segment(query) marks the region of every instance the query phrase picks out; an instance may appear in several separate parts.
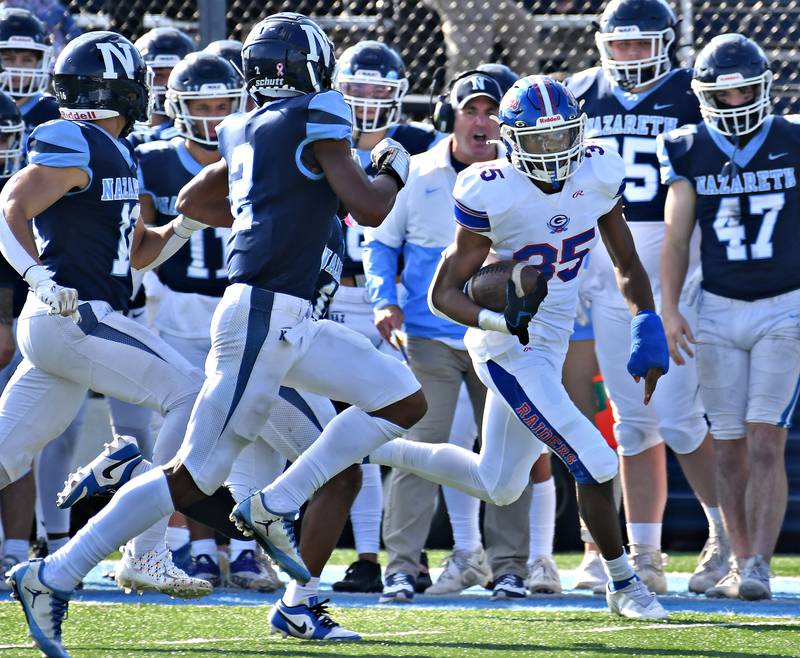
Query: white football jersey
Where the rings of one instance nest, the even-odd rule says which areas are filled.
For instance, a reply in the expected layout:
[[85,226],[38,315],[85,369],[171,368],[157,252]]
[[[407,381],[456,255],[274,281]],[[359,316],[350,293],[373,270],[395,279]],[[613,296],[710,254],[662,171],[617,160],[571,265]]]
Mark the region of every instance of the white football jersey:
[[[492,242],[491,253],[500,259],[528,260],[548,279],[548,294],[531,323],[530,334],[532,343],[553,341],[565,346],[573,327],[579,286],[584,260],[600,238],[596,222],[616,205],[624,188],[624,163],[619,154],[587,141],[584,160],[577,172],[565,181],[560,191],[553,194],[545,194],[527,177],[516,169],[504,158],[471,166],[459,174],[454,192],[456,221],[464,227],[487,236]],[[467,333],[465,341],[472,355],[480,361],[485,361],[513,347],[519,339],[502,333],[471,328]]]

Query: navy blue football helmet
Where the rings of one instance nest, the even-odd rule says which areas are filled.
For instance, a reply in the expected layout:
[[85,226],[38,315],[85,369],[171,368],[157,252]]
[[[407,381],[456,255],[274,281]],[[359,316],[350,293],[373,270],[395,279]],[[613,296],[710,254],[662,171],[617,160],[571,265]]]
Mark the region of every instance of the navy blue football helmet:
[[242,54],[246,90],[260,104],[268,100],[330,90],[334,68],[336,63],[333,45],[319,25],[305,15],[291,12],[282,12],[265,18],[254,26],[244,43]]
[[[676,36],[675,30],[677,21],[674,12],[664,0],[611,0],[603,12],[595,38],[601,58],[601,65],[604,71],[624,89],[629,90],[656,81],[664,76],[671,70],[673,62],[672,49]],[[650,56],[634,59],[619,59],[614,57],[612,43],[621,41],[650,41]]]
[[195,43],[190,37],[179,29],[168,27],[160,27],[152,29],[136,40],[134,44],[148,66],[153,69],[156,76],[155,83],[153,87],[154,103],[153,113],[162,115],[166,113],[164,107],[164,100],[166,92],[166,82],[171,71],[181,60],[189,54],[196,51]]
[[131,42],[120,34],[107,31],[93,31],[84,34],[69,42],[56,60],[53,79],[55,94],[63,118],[75,120],[93,120],[121,116],[128,120],[122,136],[129,132],[135,121],[145,121],[149,118],[152,102],[151,90],[152,72]]
[[507,154],[514,167],[531,179],[557,184],[576,172],[584,156],[583,139],[586,118],[573,95],[562,83],[546,76],[533,75],[518,80],[504,96],[501,102],[497,119],[500,124],[501,138],[507,149]]
[[507,92],[519,78],[520,76],[509,67],[500,63],[486,63],[478,66],[476,70],[481,71],[488,74],[497,81],[503,94]]
[[[9,8],[0,10],[0,60],[3,64],[3,69],[0,75],[0,88],[15,98],[23,98],[46,91],[48,85],[53,51],[49,35],[43,22],[26,9]],[[29,50],[35,52],[38,59],[37,65],[31,69],[17,66],[9,66],[4,60],[5,50]]]
[[243,46],[242,42],[232,39],[226,39],[210,42],[202,51],[220,56],[224,58],[232,65],[241,76],[243,70],[242,59],[242,50]]
[[[216,148],[218,141],[215,128],[229,114],[239,111],[242,95],[242,80],[239,74],[225,58],[209,53],[201,52],[190,54],[173,69],[168,81],[165,105],[167,115],[174,120],[174,126],[181,135],[200,144]],[[230,102],[227,112],[220,114],[194,114],[189,104],[193,101],[204,100],[208,101],[226,99]]]
[[379,132],[398,122],[400,118],[402,101],[408,90],[408,83],[403,62],[399,54],[388,46],[378,41],[368,40],[359,43],[345,50],[340,58],[334,74],[333,86],[340,91],[353,112],[353,126],[361,132]]
[[22,143],[25,126],[18,108],[12,97],[6,93],[0,91],[0,141],[0,176],[0,180],[6,179],[18,171],[22,163],[23,147]]
[[[767,57],[762,49],[752,40],[737,34],[725,34],[714,37],[697,56],[692,83],[692,87],[700,103],[701,114],[708,126],[727,136],[744,135],[757,129],[772,111],[770,92],[773,77]],[[742,87],[752,91],[752,101],[741,106],[730,106],[717,99],[718,92]]]

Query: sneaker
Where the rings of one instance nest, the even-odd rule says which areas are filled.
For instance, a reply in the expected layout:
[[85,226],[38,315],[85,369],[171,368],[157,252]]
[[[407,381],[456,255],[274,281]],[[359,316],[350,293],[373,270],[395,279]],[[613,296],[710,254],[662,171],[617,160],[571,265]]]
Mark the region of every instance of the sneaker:
[[245,536],[252,536],[272,559],[292,577],[302,584],[306,584],[311,576],[301,557],[294,533],[294,521],[298,516],[297,512],[282,514],[273,513],[266,506],[262,492],[257,492],[235,506],[229,518]]
[[492,573],[483,547],[479,547],[473,551],[454,551],[443,563],[444,569],[435,584],[425,590],[425,594],[438,595],[459,594],[464,590],[474,585],[486,586],[492,579]]
[[699,558],[698,564],[689,580],[688,590],[694,593],[703,594],[717,583],[727,574],[730,555],[730,547],[726,536],[720,537],[709,537],[704,546]]
[[540,556],[528,565],[528,578],[524,582],[531,594],[559,594],[563,591],[557,567],[552,558],[548,556]]
[[771,599],[770,576],[770,572],[769,563],[760,555],[755,555],[748,559],[741,573],[741,580],[739,590],[739,597],[745,600],[760,600]]
[[212,592],[212,585],[206,580],[190,576],[185,572],[179,569],[173,564],[170,551],[166,549],[159,552],[152,550],[138,557],[133,557],[126,545],[121,559],[116,568],[115,578],[118,585],[128,593],[133,591],[141,593],[146,591],[163,593],[172,597],[187,598],[202,597]]
[[67,614],[68,605],[72,592],[61,592],[48,587],[43,580],[45,569],[44,560],[35,559],[28,562],[19,563],[6,574],[6,581],[12,590],[12,597],[22,605],[28,626],[28,632],[35,644],[47,658],[70,658],[61,641],[61,625]]
[[135,468],[143,459],[135,439],[131,436],[117,435],[110,443],[106,443],[102,452],[89,464],[80,468],[69,476],[62,491],[58,494],[56,503],[59,508],[66,509],[85,497],[112,493],[129,481]]
[[281,598],[271,609],[268,619],[271,626],[270,633],[279,632],[284,638],[290,635],[301,639],[349,641],[361,640],[361,636],[354,632],[343,628],[331,618],[325,605],[330,599],[321,600],[316,596],[311,596],[306,602],[289,608]]
[[427,589],[433,585],[430,574],[428,556],[426,551],[422,551],[420,555],[420,563],[418,569],[418,575],[415,581],[415,593],[425,593]]
[[415,579],[408,574],[399,572],[387,575],[385,584],[383,588],[382,594],[379,599],[379,603],[392,603],[394,602],[403,603],[412,601],[415,593]]
[[608,580],[608,576],[605,570],[601,556],[595,551],[589,551],[585,553],[581,563],[575,573],[575,580],[574,589],[590,589],[601,588],[603,594]]
[[649,590],[639,576],[635,575],[628,581],[628,584],[620,589],[612,589],[613,583],[607,583],[606,600],[610,611],[624,617],[636,619],[666,619],[668,614],[658,601],[654,593]]
[[523,578],[515,574],[504,574],[495,580],[492,595],[492,599],[515,598],[526,598],[527,592]]
[[214,588],[219,587],[222,583],[222,574],[218,563],[208,554],[199,554],[193,557],[191,564],[185,571],[188,577],[199,579],[207,582]]
[[278,589],[279,585],[275,583],[275,579],[269,573],[262,569],[256,558],[254,550],[243,550],[236,559],[230,562],[229,569],[228,582],[233,586],[243,589],[264,592],[270,592]]
[[366,560],[359,559],[348,567],[342,580],[333,583],[332,588],[334,592],[357,593],[379,593],[383,591],[383,585],[381,577],[381,569],[380,564]]
[[739,592],[741,580],[740,565],[738,560],[731,558],[727,572],[716,584],[705,591],[705,595],[710,598],[729,598],[734,599],[739,597]]
[[661,553],[660,549],[652,550],[643,550],[642,546],[633,545],[631,548],[631,565],[633,569],[650,592],[658,594],[667,592],[667,583],[664,569],[665,563],[665,555]]
[[11,590],[11,583],[4,578],[4,575],[10,571],[20,562],[14,557],[9,555],[5,555],[0,563],[0,591],[7,591]]

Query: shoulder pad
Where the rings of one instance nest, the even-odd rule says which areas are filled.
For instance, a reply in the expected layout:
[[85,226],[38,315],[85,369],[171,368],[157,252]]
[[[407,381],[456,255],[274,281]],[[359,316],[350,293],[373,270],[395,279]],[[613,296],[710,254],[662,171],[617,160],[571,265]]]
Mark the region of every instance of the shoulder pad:
[[78,124],[68,120],[58,119],[41,124],[34,129],[28,139],[28,155],[30,163],[54,167],[70,167],[75,166],[87,169],[90,159],[89,146]]
[[455,204],[455,216],[457,223],[476,232],[486,232],[491,230],[489,216],[505,212],[515,200],[508,191],[508,184],[516,172],[506,159],[498,159],[492,161],[474,164],[459,173],[453,193]]
[[598,76],[603,71],[598,67],[594,67],[575,74],[565,80],[565,86],[578,98],[584,96],[596,81]]
[[345,101],[341,93],[335,90],[328,90],[313,95],[308,104],[308,112],[306,128],[308,141],[314,141],[327,139],[340,140],[346,140],[352,144],[352,111]]
[[593,179],[590,185],[611,199],[621,196],[625,186],[625,164],[618,152],[592,140],[586,140],[583,166],[589,165]]

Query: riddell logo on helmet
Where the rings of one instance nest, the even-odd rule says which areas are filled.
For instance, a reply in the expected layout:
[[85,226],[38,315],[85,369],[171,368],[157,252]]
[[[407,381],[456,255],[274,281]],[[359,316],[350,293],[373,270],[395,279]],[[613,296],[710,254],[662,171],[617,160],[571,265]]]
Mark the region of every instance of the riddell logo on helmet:
[[559,115],[555,115],[551,116],[547,116],[538,118],[536,124],[538,125],[545,124],[558,123],[563,122],[563,117]]
[[62,107],[59,111],[62,118],[69,120],[94,120],[99,118],[94,110],[77,110],[63,109]]
[[739,72],[727,74],[717,76],[716,81],[717,83],[744,80],[743,75]]

